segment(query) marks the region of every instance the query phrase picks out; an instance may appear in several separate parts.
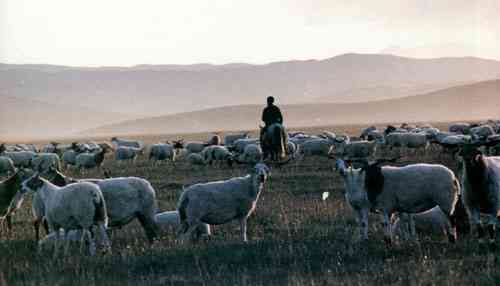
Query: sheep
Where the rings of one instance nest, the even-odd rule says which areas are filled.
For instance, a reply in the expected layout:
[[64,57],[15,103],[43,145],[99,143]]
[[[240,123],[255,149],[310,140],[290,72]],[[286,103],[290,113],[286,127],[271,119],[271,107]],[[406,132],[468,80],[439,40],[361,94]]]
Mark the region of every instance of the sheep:
[[[128,224],[136,217],[142,226],[149,241],[153,242],[158,233],[155,218],[157,207],[156,191],[148,181],[144,179],[135,177],[124,177],[104,179],[84,179],[76,180],[66,176],[52,169],[53,173],[50,179],[53,184],[57,182],[61,185],[71,184],[77,182],[87,182],[92,183],[98,186],[103,194],[106,204],[107,212],[109,220],[108,226],[112,228],[115,227],[119,228]],[[35,220],[41,218],[37,218],[34,211]],[[41,213],[38,209],[37,213]]]
[[126,160],[134,163],[140,151],[140,149],[134,147],[120,146],[116,149],[115,155],[115,159],[118,161],[124,161]]
[[169,160],[173,162],[175,161],[175,151],[173,146],[167,142],[166,144],[162,143],[154,144],[150,147],[149,156],[149,160],[161,161],[162,160]]
[[372,141],[354,141],[347,144],[343,145],[343,152],[341,153],[341,157],[352,160],[355,159],[360,159],[372,157],[375,153],[377,145],[376,142]]
[[495,131],[492,126],[485,124],[470,129],[469,132],[473,137],[481,140],[485,140],[486,139],[490,136],[495,134]]
[[15,169],[14,162],[8,157],[4,156],[0,156],[0,174],[7,174],[7,175],[15,171]]
[[32,158],[36,155],[36,153],[31,151],[14,151],[16,152],[6,151],[6,149],[5,144],[0,144],[0,155],[8,157],[11,159],[16,167],[22,167],[27,168],[31,167],[31,162]]
[[299,153],[300,150],[298,145],[295,143],[291,141],[288,141],[287,143],[287,147],[286,151],[288,156],[293,159],[295,159]]
[[443,165],[421,164],[414,164],[401,167],[378,166],[385,161],[380,160],[372,164],[366,164],[363,168],[355,169],[351,167],[347,168],[343,160],[338,159],[336,163],[338,171],[344,180],[346,191],[346,199],[356,213],[361,227],[361,234],[363,239],[368,239],[368,210],[380,210],[383,214],[386,244],[390,244],[392,235],[389,219],[394,212],[419,213],[437,206],[441,208],[451,222],[451,226],[448,230],[448,240],[454,243],[456,236],[454,229],[455,225],[454,208],[457,202],[460,191],[460,185],[453,172]]
[[33,169],[38,171],[42,173],[45,173],[51,167],[53,167],[57,169],[57,170],[61,170],[61,161],[57,153],[38,153],[32,160],[31,165]]
[[429,145],[429,142],[425,133],[408,133],[395,132],[388,134],[385,138],[385,143],[389,148],[398,147],[413,149],[416,151],[420,149],[425,153],[425,152]]
[[187,161],[192,165],[205,165],[205,163],[204,159],[201,154],[197,153],[191,153],[187,155]]
[[254,144],[259,144],[260,140],[259,138],[247,138],[243,139],[238,139],[233,142],[232,148],[227,148],[239,154],[245,153],[244,152],[244,150],[247,145]]
[[117,148],[120,147],[131,147],[139,149],[143,150],[142,149],[144,145],[144,143],[143,142],[138,140],[120,139],[116,137],[112,137],[111,140],[111,141]]
[[186,143],[185,147],[189,154],[190,153],[201,153],[203,150],[207,145],[206,143],[200,142],[190,142]]
[[[409,214],[403,213],[399,214],[393,222],[391,227],[393,233],[401,237],[406,238],[410,236],[414,237],[416,233],[423,234],[435,234],[449,236],[448,231],[451,227],[451,225],[447,215],[437,206],[429,210],[415,214]],[[470,232],[470,226],[464,206],[460,194],[455,207],[456,229],[457,236],[465,235]]]
[[19,209],[22,203],[23,199],[20,195],[17,194],[23,180],[32,175],[31,171],[24,169],[18,170],[12,175],[8,178],[0,183],[0,219],[2,222],[5,220],[7,224],[7,228],[9,231],[12,227],[11,221],[11,217],[16,210]]
[[41,152],[44,153],[57,153],[58,151],[58,145],[61,143],[55,142],[51,142],[43,147],[42,146]]
[[243,163],[252,164],[256,164],[262,161],[263,155],[263,154],[262,150],[260,146],[256,144],[249,144],[251,145],[246,145],[246,146],[243,153],[238,157],[238,161]]
[[[96,225],[107,247],[110,243],[106,233],[108,220],[105,200],[99,187],[92,183],[84,182],[75,183],[64,187],[57,187],[39,176],[39,172],[35,174],[23,182],[21,190],[22,193],[31,192],[35,192],[35,196],[39,196],[44,205],[45,211],[44,216],[51,232],[56,234],[54,257],[57,257],[58,251],[58,243],[60,240],[60,230],[62,227],[65,231],[64,239],[70,230],[82,229],[84,233],[81,242],[86,238],[89,242],[89,251],[91,255],[95,255],[95,244],[92,233],[92,227]],[[69,244],[69,240],[66,240],[65,247],[65,254],[66,256]]]
[[225,135],[224,140],[224,145],[227,146],[232,146],[235,141],[239,139],[244,139],[249,138],[248,133],[244,132],[246,133],[235,134],[229,135]]
[[450,125],[448,129],[449,131],[450,132],[454,133],[467,134],[469,131],[471,125],[468,123],[457,123]]
[[229,165],[227,166],[232,166],[233,160],[233,155],[226,147],[217,145],[212,145],[214,146],[209,146],[207,147],[203,150],[202,155],[206,164],[210,165],[214,162],[219,163],[219,165],[223,163],[221,162],[225,162]]
[[63,167],[68,169],[68,166],[76,166],[76,158],[80,152],[81,154],[82,152],[82,151],[76,142],[73,142],[70,147],[70,148],[64,151],[61,158]]
[[[65,237],[65,230],[61,229],[59,232],[59,237],[65,240],[65,243],[70,243],[81,242],[84,238],[85,233],[80,229],[76,230],[72,230],[68,231],[67,235]],[[56,231],[46,235],[43,239],[38,241],[38,247],[39,251],[45,249],[49,249],[54,248],[57,241],[57,235]],[[96,241],[98,245],[102,245],[106,246],[101,236],[98,236]]]
[[373,126],[371,126],[369,127],[364,129],[361,134],[360,137],[361,140],[368,140],[368,138],[369,134],[373,132],[373,131],[377,131],[377,127]]
[[99,149],[101,150],[97,150],[92,153],[81,153],[77,155],[75,159],[76,163],[76,167],[82,171],[86,169],[96,168],[94,167],[100,168],[101,165],[104,160],[105,154],[108,150],[109,149]]
[[32,144],[17,144],[15,145],[19,150],[17,151],[29,151],[37,153],[40,150],[37,150],[36,146]]
[[480,213],[485,213],[488,217],[488,230],[490,238],[490,243],[494,245],[496,232],[495,227],[500,208],[500,157],[487,157],[479,150],[477,144],[467,144],[462,147],[458,154],[462,160],[460,168],[461,180],[463,191],[463,201],[469,215],[471,223],[475,225],[479,239],[485,234],[481,224]]
[[[163,233],[172,232],[177,234],[180,229],[180,222],[179,213],[176,211],[166,211],[156,214],[155,217],[156,223],[160,231]],[[202,223],[195,233],[193,239],[197,239],[202,236],[210,236],[211,232],[210,225]]]
[[298,146],[300,146],[300,154],[301,152],[303,158],[303,156],[310,156],[314,155],[323,156],[328,156],[333,147],[331,146],[333,145],[331,141],[327,139],[314,139],[306,141]]
[[222,143],[221,137],[217,134],[214,134],[207,143],[208,146],[217,145],[221,145]]
[[224,181],[219,181],[193,185],[187,188],[183,191],[179,200],[177,210],[179,213],[181,224],[181,233],[184,238],[190,237],[193,231],[200,227],[200,223],[206,223],[212,225],[220,225],[236,219],[240,222],[241,237],[244,242],[247,242],[247,219],[254,211],[259,197],[269,175],[269,169],[264,163],[257,163],[248,176],[234,178]]

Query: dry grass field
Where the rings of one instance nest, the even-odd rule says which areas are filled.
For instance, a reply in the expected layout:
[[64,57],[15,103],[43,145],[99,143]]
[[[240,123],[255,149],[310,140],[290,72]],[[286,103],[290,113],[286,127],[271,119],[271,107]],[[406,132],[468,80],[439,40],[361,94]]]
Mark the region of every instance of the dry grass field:
[[[76,254],[53,260],[50,255],[37,255],[31,219],[30,199],[26,200],[20,210],[14,217],[14,231],[9,235],[3,233],[0,242],[0,285],[271,285],[487,285],[500,284],[499,252],[493,252],[470,237],[464,237],[452,246],[444,238],[422,236],[416,241],[397,240],[391,248],[387,248],[383,241],[380,216],[370,215],[370,241],[361,242],[353,213],[344,198],[344,188],[342,178],[333,172],[333,160],[315,157],[273,168],[270,179],[258,203],[256,211],[249,219],[249,243],[243,244],[239,238],[239,223],[234,223],[214,227],[214,236],[209,240],[194,244],[181,244],[172,233],[166,233],[154,245],[149,245],[137,221],[112,233],[112,253],[92,257]],[[228,168],[194,167],[181,162],[154,166],[144,158],[140,158],[135,165],[118,165],[108,157],[104,165],[115,176],[136,176],[148,179],[156,189],[160,211],[173,210],[183,187],[196,183],[222,179],[245,174],[248,170],[243,166]],[[430,152],[425,155],[403,157],[400,163],[421,162],[442,163],[455,170],[455,161],[448,155]],[[338,133],[347,132],[352,135],[359,134],[360,126],[327,128]],[[163,139],[176,139],[179,135],[142,137],[148,144]],[[193,134],[185,138],[205,140],[209,134]],[[102,177],[102,171],[93,170],[84,177]],[[330,192],[330,197],[324,202],[321,197],[323,192]],[[67,171],[68,176],[83,177],[74,171]],[[317,134],[322,128],[306,130]]]

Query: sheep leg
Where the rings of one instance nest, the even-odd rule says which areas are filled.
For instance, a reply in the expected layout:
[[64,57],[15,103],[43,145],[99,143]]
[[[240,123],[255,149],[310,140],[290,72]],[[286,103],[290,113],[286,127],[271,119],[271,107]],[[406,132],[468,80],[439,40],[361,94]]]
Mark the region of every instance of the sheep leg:
[[480,214],[479,210],[474,209],[470,211],[471,226],[473,223],[476,227],[477,233],[477,238],[480,239],[484,236],[484,231],[481,224],[480,218]]
[[248,242],[247,237],[247,218],[246,216],[240,219],[240,227],[241,235],[243,242]]
[[497,220],[496,213],[497,213],[495,209],[494,213],[489,215],[488,225],[487,227],[489,234],[489,241],[490,245],[494,246],[495,245],[496,229]]
[[103,245],[107,252],[111,250],[111,243],[109,238],[107,234],[105,226],[103,224],[99,224],[98,227],[102,241],[103,241]]
[[84,230],[82,235],[86,237],[89,243],[89,252],[90,256],[95,256],[96,252],[95,237],[92,231],[92,228]]
[[7,232],[9,235],[12,228],[12,221],[11,216],[9,213],[6,217],[7,228]]
[[412,214],[408,214],[409,229],[410,233],[410,237],[415,240],[416,240],[416,231],[415,226],[414,215]]
[[199,222],[196,222],[192,224],[189,224],[189,226],[182,236],[182,240],[191,239],[193,236],[193,232],[197,230],[200,224]]
[[358,222],[360,225],[360,234],[363,240],[367,240],[368,238],[368,209],[360,209],[357,211],[358,217]]
[[60,233],[59,228],[53,227],[52,226],[52,230],[56,231],[55,232],[54,248],[53,257],[54,259],[58,257],[59,247],[60,237]]
[[157,226],[154,220],[155,219],[147,218],[144,214],[138,213],[136,215],[147,236],[150,243],[153,243],[155,239],[157,236]]
[[384,212],[383,217],[384,235],[384,239],[387,245],[390,246],[392,243],[392,234],[390,220],[390,214],[386,212]]
[[69,241],[69,235],[68,237],[69,230],[65,229],[64,232],[63,236],[64,238],[64,250],[63,255],[66,256],[68,255],[69,245],[70,244]]
[[35,231],[36,241],[39,241],[39,234],[40,220],[36,219],[33,222],[34,227]]

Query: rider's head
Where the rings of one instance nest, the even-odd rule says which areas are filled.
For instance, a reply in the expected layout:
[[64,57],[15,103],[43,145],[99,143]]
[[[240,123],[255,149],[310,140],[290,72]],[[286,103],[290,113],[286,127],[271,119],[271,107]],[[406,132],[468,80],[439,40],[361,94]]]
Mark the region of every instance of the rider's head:
[[274,102],[274,97],[272,96],[268,96],[267,99],[267,103],[268,105],[272,105]]

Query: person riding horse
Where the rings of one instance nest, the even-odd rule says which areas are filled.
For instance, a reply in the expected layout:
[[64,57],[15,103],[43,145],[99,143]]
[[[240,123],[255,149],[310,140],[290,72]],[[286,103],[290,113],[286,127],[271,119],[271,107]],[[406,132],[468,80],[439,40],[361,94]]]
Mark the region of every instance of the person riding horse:
[[[284,146],[284,150],[286,154],[287,141],[288,137],[283,125],[283,117],[280,109],[274,103],[274,97],[270,96],[267,99],[267,105],[264,109],[262,113],[262,121],[266,124],[261,130],[260,136],[265,157],[268,153],[265,149],[274,149],[278,146],[265,146],[273,143],[269,141],[263,140],[264,136],[270,127],[276,124],[279,125],[281,132],[281,136],[284,140],[283,142]],[[274,130],[270,130],[271,133]],[[285,154],[280,154],[284,156]],[[268,155],[272,155],[272,153]]]

